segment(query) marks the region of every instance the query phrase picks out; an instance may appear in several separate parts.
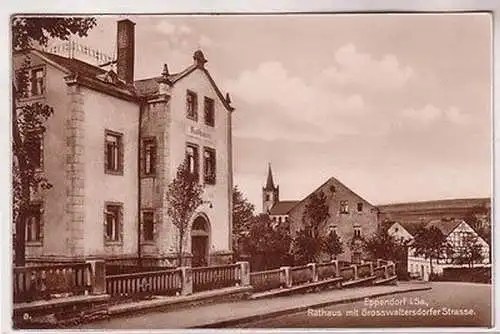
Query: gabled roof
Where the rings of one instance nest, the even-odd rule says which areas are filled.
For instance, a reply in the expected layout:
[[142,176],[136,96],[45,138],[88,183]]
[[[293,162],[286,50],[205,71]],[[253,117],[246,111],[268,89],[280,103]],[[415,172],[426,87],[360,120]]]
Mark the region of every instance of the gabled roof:
[[447,236],[460,225],[463,221],[464,220],[453,219],[449,219],[451,220],[433,220],[426,224],[426,228],[436,227],[437,228],[443,233],[443,235]]
[[280,201],[273,205],[269,213],[271,215],[285,215],[289,213],[293,207],[299,203],[301,202],[299,201]]
[[204,72],[220,100],[224,106],[228,111],[233,111],[234,109],[230,104],[229,96],[224,97],[224,96],[218,87],[210,74],[207,69],[203,66],[195,62],[191,65],[182,71],[177,73],[171,74],[165,76],[159,76],[138,80],[134,82],[135,87],[138,95],[145,97],[153,96],[158,94],[159,92],[160,81],[166,79],[173,85],[180,80],[184,78],[193,72],[198,69]]
[[[404,222],[398,221],[397,223],[407,231],[410,235],[415,236],[419,229],[425,226],[425,223],[419,221],[413,222]],[[392,226],[393,224],[389,225]]]

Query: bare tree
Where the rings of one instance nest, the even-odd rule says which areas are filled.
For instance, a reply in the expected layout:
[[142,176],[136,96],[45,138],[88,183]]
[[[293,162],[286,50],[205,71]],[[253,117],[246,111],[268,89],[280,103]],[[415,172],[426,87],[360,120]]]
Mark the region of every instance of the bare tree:
[[167,194],[168,207],[167,212],[178,231],[177,249],[178,251],[178,265],[182,267],[182,258],[187,234],[189,230],[189,223],[196,210],[202,203],[202,195],[204,190],[203,186],[199,183],[199,178],[197,174],[189,171],[187,158],[177,169],[176,176],[169,184]]

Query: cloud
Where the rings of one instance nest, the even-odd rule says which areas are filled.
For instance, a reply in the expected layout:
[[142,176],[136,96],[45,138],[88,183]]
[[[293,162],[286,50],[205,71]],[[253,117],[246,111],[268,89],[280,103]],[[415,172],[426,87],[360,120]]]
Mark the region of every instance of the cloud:
[[166,35],[182,35],[186,36],[191,34],[192,30],[189,26],[185,25],[182,25],[178,26],[171,23],[165,20],[161,20],[156,26],[157,31]]
[[466,124],[471,120],[470,115],[463,112],[458,108],[453,106],[445,109],[438,108],[431,104],[429,104],[420,109],[410,108],[403,110],[402,114],[405,118],[425,124],[430,124],[439,121],[447,121],[454,124],[462,125]]
[[390,90],[402,87],[408,80],[414,76],[414,72],[411,67],[400,64],[396,56],[389,54],[384,55],[381,59],[377,60],[369,54],[359,52],[353,44],[348,44],[339,48],[334,55],[335,65],[327,68],[323,72],[324,77],[338,85],[350,85],[367,87],[376,90]]
[[205,35],[201,35],[199,39],[198,43],[200,46],[201,47],[210,47],[214,44],[212,39]]
[[[289,136],[292,129],[294,139],[307,141],[328,140],[338,134],[354,134],[357,130],[348,122],[349,118],[361,116],[368,111],[363,98],[358,94],[340,94],[332,91],[323,86],[307,82],[289,72],[280,62],[270,61],[259,64],[256,69],[242,71],[237,79],[226,82],[223,86],[228,88],[232,95],[243,101],[253,110],[251,126],[245,124],[234,133],[248,136],[263,137],[271,139],[282,136]],[[271,115],[279,115],[279,119],[270,119]],[[272,113],[264,111],[272,108]]]
[[251,120],[243,121],[235,125],[235,135],[247,137],[263,138],[271,140],[293,136],[293,140],[314,142],[330,140],[339,135],[352,135],[358,133],[359,127],[352,120],[364,115],[369,110],[362,96],[358,94],[341,94],[330,90],[326,87],[305,81],[289,72],[279,61],[270,61],[259,64],[256,69],[242,71],[237,79],[228,81],[224,85],[236,99],[234,105],[244,103],[251,111],[245,114],[251,114]]

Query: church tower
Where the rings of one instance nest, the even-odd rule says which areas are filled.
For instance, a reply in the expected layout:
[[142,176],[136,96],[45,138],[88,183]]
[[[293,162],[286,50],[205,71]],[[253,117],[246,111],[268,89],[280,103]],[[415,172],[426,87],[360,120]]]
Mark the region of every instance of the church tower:
[[264,186],[262,190],[263,208],[263,213],[268,213],[271,208],[279,201],[279,186],[275,186],[273,180],[272,172],[270,163],[268,167],[268,172],[267,179],[265,187]]

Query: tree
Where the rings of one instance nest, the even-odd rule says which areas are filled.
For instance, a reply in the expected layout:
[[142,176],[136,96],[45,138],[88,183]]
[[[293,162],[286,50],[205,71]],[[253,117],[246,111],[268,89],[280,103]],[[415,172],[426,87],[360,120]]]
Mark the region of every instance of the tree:
[[441,231],[441,230],[434,226],[426,228],[427,227],[420,227],[416,233],[415,238],[413,244],[415,251],[415,255],[419,256],[423,256],[425,259],[429,259],[430,267],[430,274],[433,275],[432,259],[438,259],[445,253],[449,252],[450,247],[446,241],[446,237]]
[[313,193],[309,198],[304,211],[302,220],[303,224],[303,228],[297,232],[293,242],[293,253],[296,262],[302,264],[319,261],[318,260],[324,247],[324,238],[322,232],[329,217],[329,208],[327,204],[327,196],[322,192],[317,193]]
[[462,246],[457,249],[456,254],[456,260],[461,264],[468,264],[470,268],[474,268],[474,263],[480,262],[484,259],[483,250],[483,246],[481,245],[477,236],[471,233],[468,233],[463,237],[462,242]]
[[374,259],[378,259],[378,258],[395,261],[398,261],[404,252],[405,243],[398,242],[393,236],[389,235],[387,229],[380,228],[376,233],[369,237],[364,241],[364,246],[365,250],[371,254]]
[[189,229],[189,223],[196,210],[202,203],[202,195],[204,190],[203,186],[199,183],[199,178],[197,174],[190,172],[187,159],[177,168],[176,177],[168,184],[167,197],[167,201],[168,205],[167,210],[168,215],[171,217],[173,225],[177,228],[178,232],[177,239],[178,261],[178,265],[182,266],[182,262],[183,252],[187,234]]
[[491,246],[491,209],[485,207],[477,206],[472,208],[466,212],[463,218],[465,222],[469,225]]
[[[37,170],[37,151],[40,147],[40,141],[45,131],[45,123],[54,111],[52,107],[38,102],[32,103],[20,101],[27,89],[29,80],[28,71],[30,64],[29,54],[26,54],[26,58],[19,69],[15,69],[12,84],[12,140],[13,162],[12,168],[13,196],[13,219],[16,231],[15,246],[15,264],[22,267],[25,263],[25,222],[29,212],[32,193],[42,189],[49,189],[51,186],[47,179]],[[24,51],[35,46],[46,46],[50,38],[54,38],[62,40],[68,40],[70,36],[76,34],[81,37],[87,36],[88,31],[94,27],[96,23],[95,18],[24,17],[17,16],[12,19],[12,52],[19,52]]]
[[241,242],[245,235],[249,233],[250,225],[254,217],[254,205],[249,202],[241,191],[240,191],[236,185],[233,189],[232,196],[233,203],[232,216],[233,227],[232,232],[232,245],[235,258],[238,258],[242,255]]
[[343,244],[338,235],[334,230],[333,230],[329,232],[324,240],[323,245],[323,250],[330,256],[330,260],[334,260],[337,256],[343,252]]
[[248,232],[242,239],[242,246],[245,252],[250,255],[250,259],[253,270],[263,270],[270,269],[289,264],[291,239],[287,224],[281,224],[275,225],[267,214],[260,214],[252,219]]

